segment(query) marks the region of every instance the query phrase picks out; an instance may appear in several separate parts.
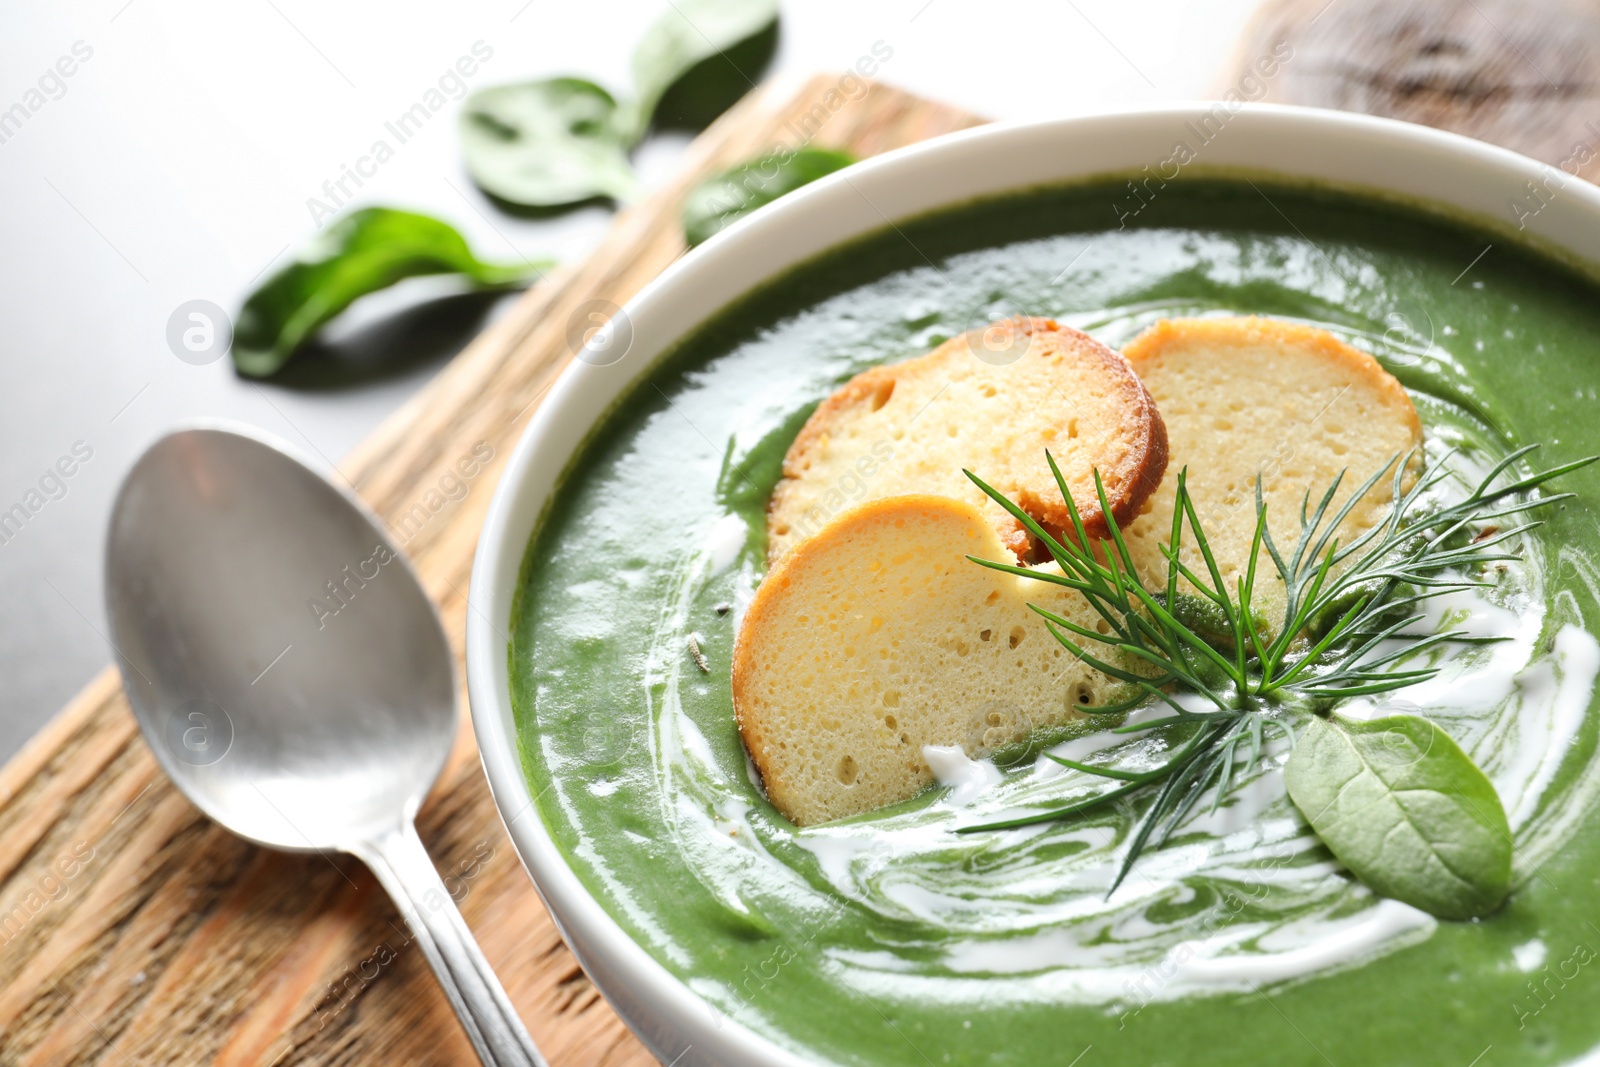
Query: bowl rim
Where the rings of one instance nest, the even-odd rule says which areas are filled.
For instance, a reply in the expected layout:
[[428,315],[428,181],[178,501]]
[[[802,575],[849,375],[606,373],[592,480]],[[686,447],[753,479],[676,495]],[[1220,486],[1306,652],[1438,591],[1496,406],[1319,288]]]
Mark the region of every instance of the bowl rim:
[[[1322,178],[1295,165],[1232,168],[1401,201],[1417,210],[1438,212],[1493,233],[1513,232],[1510,225],[1484,209],[1460,203],[1467,186],[1449,184],[1450,166],[1505,181],[1508,197],[1534,183],[1554,191],[1516,242],[1590,270],[1600,263],[1600,188],[1563,170],[1500,147],[1445,131],[1386,118],[1300,106],[1203,101],[1129,106],[1064,118],[984,124],[892,150],[816,181],[728,227],[673,263],[629,300],[618,316],[633,330],[654,319],[673,320],[672,305],[693,305],[686,293],[696,285],[723,286],[703,312],[679,316],[690,323],[651,341],[651,349],[624,375],[607,375],[608,367],[571,360],[523,430],[495,489],[474,556],[468,602],[466,662],[471,715],[486,776],[506,832],[565,941],[624,1019],[663,1060],[689,1051],[656,1047],[663,1039],[640,1014],[671,1012],[675,1020],[666,1029],[711,1062],[801,1067],[810,1061],[714,1008],[634,940],[585,888],[539,816],[524,818],[538,805],[524,776],[509,689],[509,627],[527,548],[565,471],[614,402],[696,327],[781,274],[825,251],[907,219],[976,199],[1018,192],[1053,180],[1005,182],[962,196],[939,195],[920,203],[915,190],[918,173],[983,150],[1048,152],[1037,144],[1116,135],[1131,126],[1175,126],[1226,111],[1230,124],[1242,121],[1256,139],[1312,134],[1366,150],[1355,170],[1381,172],[1397,158],[1446,166],[1442,196],[1421,195],[1384,183]],[[795,222],[821,211],[840,211],[848,195],[867,200],[879,218],[801,252],[762,254],[793,235]],[[1064,185],[1138,171],[1138,166],[1079,168],[1067,163],[1053,182]],[[860,188],[864,185],[880,192],[899,188],[895,212],[887,215]],[[592,410],[599,396],[607,398],[598,414],[573,416],[581,400]],[[765,261],[767,268],[727,272],[728,264]],[[549,485],[532,504],[529,480],[545,480]],[[648,997],[653,1003],[637,1005],[629,994]]]

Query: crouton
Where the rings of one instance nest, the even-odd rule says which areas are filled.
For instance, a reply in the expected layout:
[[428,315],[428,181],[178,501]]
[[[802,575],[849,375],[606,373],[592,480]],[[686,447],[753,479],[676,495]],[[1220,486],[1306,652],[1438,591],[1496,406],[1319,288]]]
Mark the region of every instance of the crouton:
[[1091,538],[1107,532],[1091,474],[1099,469],[1114,518],[1121,524],[1131,521],[1162,479],[1167,460],[1167,434],[1155,404],[1121,355],[1082,332],[1039,318],[1016,318],[954,337],[927,355],[863,372],[845,384],[814,412],[789,449],[768,510],[769,563],[774,562],[851,506],[870,500],[913,493],[935,494],[965,501],[980,509],[1015,558],[1025,558],[1030,540],[1022,525],[963,476],[963,469],[973,470],[1050,529],[1066,527],[1067,507],[1046,462],[1046,449],[1055,456]]
[[[1158,546],[1169,543],[1178,472],[1187,468],[1186,485],[1230,594],[1247,569],[1257,516],[1255,493],[1259,478],[1271,533],[1280,550],[1288,553],[1299,538],[1302,505],[1309,490],[1313,507],[1341,471],[1344,479],[1329,511],[1330,518],[1360,485],[1397,456],[1419,458],[1423,429],[1404,387],[1372,357],[1318,328],[1263,318],[1239,317],[1160,321],[1131,342],[1123,351],[1159,406],[1167,427],[1172,472],[1125,535],[1141,576],[1152,589],[1163,585],[1168,565]],[[1351,510],[1336,536],[1346,545],[1384,518],[1392,501],[1393,481],[1386,475]],[[1255,602],[1273,631],[1281,624],[1283,587],[1264,548],[1258,563]],[[1184,560],[1198,574],[1207,574],[1191,531],[1184,531]]]
[[798,826],[834,820],[912,798],[934,780],[922,747],[959,745],[974,759],[1030,737],[1036,730],[1081,718],[1073,708],[1100,705],[1120,696],[1124,686],[1086,665],[1055,639],[1029,601],[1088,627],[1100,621],[1080,594],[1062,587],[981,567],[967,556],[1003,561],[1009,558],[990,520],[966,501],[914,494],[873,501],[850,510],[782,558],[761,583],[740,627],[733,658],[732,696],[740,732],[772,803]]

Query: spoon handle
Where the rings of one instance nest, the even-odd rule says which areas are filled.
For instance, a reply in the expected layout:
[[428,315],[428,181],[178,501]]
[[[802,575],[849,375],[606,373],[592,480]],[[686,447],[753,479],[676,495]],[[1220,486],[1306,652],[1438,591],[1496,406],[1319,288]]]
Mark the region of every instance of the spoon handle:
[[439,876],[411,821],[351,850],[368,865],[401,910],[461,1022],[482,1063],[491,1067],[547,1067]]

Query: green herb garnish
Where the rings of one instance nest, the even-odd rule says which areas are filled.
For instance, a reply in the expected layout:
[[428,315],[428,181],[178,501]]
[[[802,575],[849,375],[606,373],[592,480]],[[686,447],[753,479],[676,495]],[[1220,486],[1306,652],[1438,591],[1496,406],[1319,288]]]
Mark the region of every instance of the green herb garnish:
[[[1427,467],[1408,491],[1403,486],[1412,456],[1393,458],[1330,514],[1342,474],[1313,507],[1309,491],[1302,505],[1299,539],[1287,554],[1273,541],[1258,481],[1255,531],[1245,575],[1228,590],[1180,471],[1170,537],[1160,548],[1168,563],[1164,590],[1146,590],[1117,523],[1096,552],[1054,458],[1046,455],[1071,516],[1070,537],[1060,540],[971,471],[967,476],[1028,529],[1061,567],[1060,575],[972,557],[981,566],[1077,590],[1102,619],[1105,634],[1033,605],[1058,641],[1089,665],[1137,690],[1131,701],[1081,711],[1110,716],[1161,700],[1173,714],[1114,729],[1121,734],[1171,728],[1178,737],[1164,764],[1148,770],[1125,770],[1048,756],[1064,766],[1122,783],[1098,795],[1014,819],[958,828],[964,834],[1063,819],[1150,788],[1156,795],[1136,826],[1111,891],[1116,889],[1146,846],[1163,844],[1207,795],[1214,811],[1236,778],[1257,765],[1268,730],[1306,735],[1289,760],[1289,794],[1333,853],[1371,888],[1450,919],[1482,914],[1500,904],[1509,884],[1509,839],[1504,812],[1486,778],[1438,727],[1415,715],[1355,724],[1330,715],[1337,701],[1387,692],[1432,678],[1440,668],[1405,666],[1418,653],[1449,642],[1479,641],[1460,631],[1417,635],[1410,628],[1426,617],[1417,607],[1434,596],[1494,583],[1464,576],[1470,569],[1515,555],[1498,549],[1540,523],[1531,521],[1496,530],[1478,528],[1572,496],[1531,494],[1550,480],[1600,459],[1592,457],[1495,484],[1536,445],[1506,455],[1461,502],[1434,508],[1428,493],[1447,477],[1449,453]],[[1385,520],[1342,546],[1335,535],[1357,502],[1389,476],[1395,503]],[[1282,626],[1267,632],[1255,601],[1263,547],[1284,593]],[[1372,738],[1399,739],[1414,758],[1400,766],[1372,762]],[[1354,812],[1340,789],[1356,779],[1373,806]],[[1185,524],[1204,563],[1204,575],[1182,561]],[[1194,606],[1179,610],[1185,596],[1206,601],[1209,624],[1196,628]],[[1409,822],[1403,845],[1385,849],[1377,836]],[[1184,692],[1204,698],[1206,711],[1178,699]],[[1096,489],[1104,515],[1112,514],[1097,472]],[[1088,652],[1089,641],[1111,650],[1105,658]],[[1440,883],[1440,867],[1454,871],[1455,884]]]

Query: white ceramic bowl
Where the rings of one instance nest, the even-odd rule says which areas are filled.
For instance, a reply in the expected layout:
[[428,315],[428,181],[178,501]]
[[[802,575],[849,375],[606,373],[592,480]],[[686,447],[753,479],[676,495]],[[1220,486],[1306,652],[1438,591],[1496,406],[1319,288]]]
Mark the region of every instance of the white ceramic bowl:
[[1559,170],[1493,146],[1419,126],[1340,112],[1258,105],[1196,105],[1131,110],[1059,121],[989,126],[961,132],[874,158],[798,191],[723,232],[670,267],[624,308],[632,345],[619,361],[573,362],[534,417],[513,454],[491,505],[473,569],[467,633],[467,665],[474,726],[490,786],[516,848],[573,952],[617,1011],[662,1062],[737,1067],[798,1067],[807,1062],[717,1013],[654,960],[618,926],[578,881],[542,823],[521,769],[509,690],[506,633],[526,544],[558,478],[598,418],[681,337],[747,292],[828,248],[910,216],[1029,186],[1158,169],[1182,141],[1198,151],[1191,168],[1237,168],[1277,177],[1323,181],[1478,217],[1490,227],[1513,232],[1584,264],[1600,264],[1600,189]]

